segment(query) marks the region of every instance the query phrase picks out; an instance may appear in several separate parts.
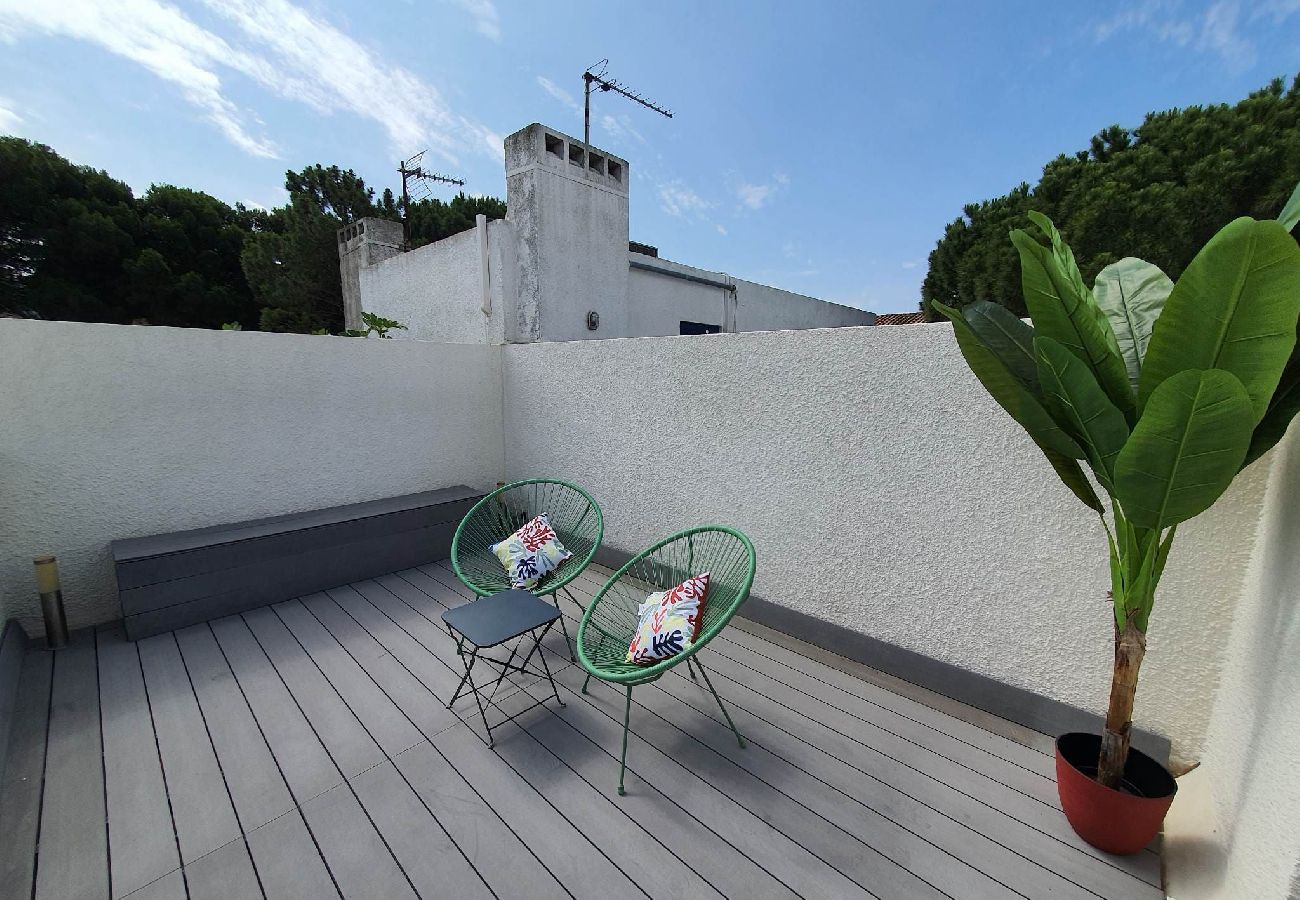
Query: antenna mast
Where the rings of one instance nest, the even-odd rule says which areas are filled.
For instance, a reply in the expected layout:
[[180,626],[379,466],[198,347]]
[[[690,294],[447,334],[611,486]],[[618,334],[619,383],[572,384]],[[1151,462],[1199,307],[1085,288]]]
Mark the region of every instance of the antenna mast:
[[607,77],[608,59],[603,59],[583,72],[584,90],[584,143],[590,146],[590,98],[594,87],[605,92],[614,91],[643,106],[668,118],[673,118],[673,112],[644,97],[611,77]]
[[418,201],[429,198],[432,194],[431,184],[438,183],[464,186],[464,180],[423,170],[420,164],[425,151],[421,151],[410,158],[399,162],[399,172],[402,182],[402,198],[404,250],[410,250],[411,240],[409,219],[410,197],[408,190],[408,181]]

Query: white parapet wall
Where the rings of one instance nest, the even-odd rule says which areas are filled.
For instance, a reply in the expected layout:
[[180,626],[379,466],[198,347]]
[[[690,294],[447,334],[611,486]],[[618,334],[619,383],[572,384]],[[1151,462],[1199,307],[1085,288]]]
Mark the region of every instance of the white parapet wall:
[[[1111,673],[1112,634],[1106,538],[1096,517],[1064,488],[1035,446],[986,394],[963,362],[947,324],[529,345],[511,348],[504,358],[506,477],[556,475],[588,486],[606,512],[606,544],[632,552],[682,527],[707,522],[736,525],[754,538],[760,559],[755,594],[834,624],[1084,710],[1103,712]],[[1137,725],[1171,737],[1176,757],[1195,758],[1202,748],[1225,651],[1224,637],[1242,593],[1269,465],[1265,459],[1244,473],[1216,509],[1181,528],[1157,606],[1137,706]]]
[[513,284],[513,236],[510,222],[495,220],[360,270],[359,276],[363,310],[407,325],[406,331],[391,331],[393,338],[455,343],[500,344],[504,341],[507,284]]
[[49,552],[59,557],[70,624],[74,627],[120,618],[108,543],[116,539],[209,526],[462,484],[479,489],[492,487],[502,468],[500,348],[345,338],[0,319],[0,457],[4,470],[0,499],[0,591],[7,615],[18,617],[29,634],[42,633],[30,557]]

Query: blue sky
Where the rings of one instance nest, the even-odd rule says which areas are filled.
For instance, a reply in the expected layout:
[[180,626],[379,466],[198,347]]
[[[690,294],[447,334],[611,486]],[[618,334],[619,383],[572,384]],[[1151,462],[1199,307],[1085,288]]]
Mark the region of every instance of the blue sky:
[[427,163],[467,180],[467,191],[504,196],[501,138],[534,120],[581,135],[581,71],[606,56],[611,74],[674,110],[669,121],[608,93],[595,98],[593,141],[632,163],[632,238],[659,246],[666,257],[881,312],[915,309],[927,254],[963,204],[1003,193],[1022,180],[1033,182],[1052,155],[1085,148],[1091,135],[1112,122],[1135,126],[1150,109],[1237,100],[1271,79],[1300,71],[1300,0],[1152,0],[1130,3],[957,2],[739,3],[508,2],[501,0],[182,0],[0,0],[0,131],[40,140],[77,162],[104,168],[141,192],[153,181],[197,187],[223,199],[267,206],[282,203],[284,171],[320,161],[354,168],[376,187],[396,186],[395,161],[428,146]]

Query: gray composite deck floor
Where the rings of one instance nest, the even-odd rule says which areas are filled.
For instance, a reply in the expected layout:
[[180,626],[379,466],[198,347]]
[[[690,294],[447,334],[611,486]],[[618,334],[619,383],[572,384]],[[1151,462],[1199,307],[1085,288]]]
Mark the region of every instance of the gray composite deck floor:
[[[1160,898],[1160,859],[1152,849],[1130,858],[1106,857],[1078,841],[1056,806],[1052,758],[1008,728],[982,728],[953,704],[810,648],[743,622],[727,630],[701,656],[750,745],[739,749],[710,696],[683,672],[635,690],[626,798],[615,795],[623,695],[594,681],[589,696],[556,628],[546,650],[565,705],[537,708],[498,732],[494,750],[487,747],[472,699],[444,708],[462,670],[439,614],[470,598],[445,564],[433,564],[132,643],[114,626],[80,634],[67,650],[28,652],[0,803],[0,893],[4,898],[483,897],[1055,897]],[[549,692],[549,685],[529,679],[500,702],[520,709]],[[574,584],[587,601],[608,571],[595,567]],[[572,634],[578,609],[563,601]]]

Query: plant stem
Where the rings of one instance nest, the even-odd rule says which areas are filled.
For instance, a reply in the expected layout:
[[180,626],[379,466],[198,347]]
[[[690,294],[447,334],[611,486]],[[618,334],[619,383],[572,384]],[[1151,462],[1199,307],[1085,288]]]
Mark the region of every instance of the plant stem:
[[1116,629],[1114,671],[1109,705],[1098,764],[1097,781],[1104,786],[1118,789],[1121,784],[1130,744],[1133,706],[1139,671],[1146,649],[1145,634],[1139,630],[1130,618],[1123,630]]

